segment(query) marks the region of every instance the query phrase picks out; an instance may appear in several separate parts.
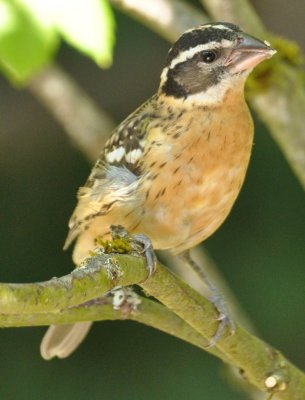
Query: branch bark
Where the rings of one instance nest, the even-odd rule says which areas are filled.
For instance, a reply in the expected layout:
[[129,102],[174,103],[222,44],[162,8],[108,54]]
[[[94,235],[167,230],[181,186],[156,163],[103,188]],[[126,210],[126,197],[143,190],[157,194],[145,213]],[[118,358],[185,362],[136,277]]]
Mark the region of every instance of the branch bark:
[[[141,256],[112,254],[105,254],[99,249],[95,255],[87,259],[81,266],[70,274],[61,278],[54,278],[49,281],[35,284],[0,284],[0,305],[2,315],[6,315],[6,324],[12,326],[17,313],[22,319],[34,314],[39,316],[39,322],[48,324],[53,321],[50,315],[54,315],[54,321],[61,315],[70,314],[70,322],[78,321],[77,313],[82,312],[71,308],[100,296],[117,286],[127,286],[133,284],[139,284],[149,295],[153,296],[191,327],[197,334],[186,328],[186,337],[192,333],[196,345],[203,347],[213,336],[217,327],[217,312],[212,304],[200,295],[180,279],[160,264],[154,274],[146,280],[147,275],[145,259]],[[237,332],[232,336],[225,334],[212,350],[220,358],[241,370],[248,381],[261,391],[266,391],[266,385],[271,382],[275,382],[274,390],[279,399],[299,400],[303,399],[305,391],[305,376],[276,350],[237,325]],[[166,332],[176,335],[176,329],[171,324],[162,326]],[[80,318],[88,320],[90,314],[86,309],[86,314],[81,314]],[[154,318],[148,325],[155,326]],[[108,308],[108,317],[114,315]],[[200,341],[198,334],[207,342]],[[75,313],[72,319],[70,313]]]
[[115,7],[121,11],[134,18],[151,29],[158,34],[171,42],[175,41],[184,31],[192,27],[208,22],[209,18],[202,13],[196,8],[182,0],[144,0],[110,0]]
[[[161,304],[152,300],[146,298],[140,297],[140,303],[136,310],[131,310],[127,312],[123,309],[115,309],[110,298],[102,297],[90,302],[90,301],[79,306],[61,310],[57,312],[39,313],[28,312],[20,314],[0,314],[0,326],[4,328],[11,327],[24,327],[41,326],[54,324],[58,325],[65,324],[72,324],[77,322],[94,321],[119,320],[131,320],[151,327],[176,337],[202,349],[206,349],[207,342],[203,337],[180,318]],[[207,349],[211,354],[218,355],[221,353],[216,349]]]

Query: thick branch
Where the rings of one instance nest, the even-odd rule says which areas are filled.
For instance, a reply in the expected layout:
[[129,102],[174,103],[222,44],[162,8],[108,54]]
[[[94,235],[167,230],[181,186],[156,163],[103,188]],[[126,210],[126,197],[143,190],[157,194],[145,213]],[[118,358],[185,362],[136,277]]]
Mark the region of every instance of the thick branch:
[[[99,250],[96,255],[88,259],[79,269],[75,270],[68,276],[61,278],[54,278],[50,281],[38,284],[0,284],[0,305],[2,314],[18,314],[35,313],[39,314],[49,312],[53,314],[72,306],[83,303],[97,297],[118,285],[130,285],[136,283],[140,284],[148,294],[156,298],[188,324],[206,340],[210,340],[214,334],[217,327],[217,313],[213,305],[177,277],[159,264],[157,270],[150,278],[145,281],[147,274],[144,258],[138,256],[124,255],[105,255]],[[282,390],[277,393],[278,399],[301,400],[305,390],[305,376],[278,352],[257,338],[253,336],[238,326],[236,333],[232,336],[224,335],[219,341],[215,347],[220,358],[243,371],[248,381],[264,392],[268,376],[276,377],[282,384]],[[169,325],[170,333],[173,333]]]
[[[10,284],[0,283],[0,309],[2,314],[23,314],[34,313],[57,312],[86,302],[98,297],[112,289],[118,285],[122,286],[126,286],[143,281],[147,276],[147,272],[145,260],[139,256],[124,255],[124,257],[117,255],[109,256],[99,251],[96,256],[88,259],[89,269],[86,261],[78,268],[72,271],[71,274],[58,278],[53,278],[46,282],[23,284]],[[132,267],[136,264],[137,268]]]
[[141,297],[141,301],[136,310],[127,312],[123,309],[114,309],[111,298],[103,297],[76,307],[67,309],[54,313],[34,313],[12,314],[0,314],[0,327],[24,327],[48,325],[55,324],[57,325],[88,321],[125,320],[130,320],[138,322],[172,335],[180,339],[206,350],[215,355],[220,356],[220,352],[216,348],[206,349],[207,341],[196,331],[176,315],[160,303]]

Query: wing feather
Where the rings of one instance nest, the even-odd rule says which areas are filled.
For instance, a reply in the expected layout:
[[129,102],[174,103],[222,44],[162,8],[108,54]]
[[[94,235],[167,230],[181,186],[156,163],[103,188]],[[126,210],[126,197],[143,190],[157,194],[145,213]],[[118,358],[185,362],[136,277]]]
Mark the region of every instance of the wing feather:
[[140,177],[142,173],[142,159],[145,143],[145,139],[149,131],[151,123],[156,117],[155,97],[153,97],[139,108],[119,125],[113,132],[106,144],[89,177],[84,186],[80,188],[77,195],[78,203],[70,219],[69,224],[70,229],[64,245],[64,250],[74,241],[81,232],[88,228],[91,223],[96,217],[108,214],[116,204],[126,202],[133,198],[137,189]]

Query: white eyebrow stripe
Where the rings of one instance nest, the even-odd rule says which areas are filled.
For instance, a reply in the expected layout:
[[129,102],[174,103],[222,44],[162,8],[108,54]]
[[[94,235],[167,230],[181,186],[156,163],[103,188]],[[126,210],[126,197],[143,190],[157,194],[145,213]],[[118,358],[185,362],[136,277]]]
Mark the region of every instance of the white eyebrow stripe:
[[173,59],[169,67],[167,68],[171,69],[174,68],[177,64],[185,61],[188,59],[192,58],[195,54],[205,50],[208,50],[218,48],[227,48],[231,46],[232,42],[226,39],[223,39],[219,42],[215,41],[204,44],[200,44],[196,46],[182,52],[178,54],[178,56]]
[[167,78],[167,74],[169,70],[174,68],[176,65],[185,61],[188,59],[192,58],[195,54],[205,50],[222,47],[223,48],[227,48],[231,46],[232,42],[226,39],[222,39],[220,43],[215,41],[204,44],[200,44],[196,46],[182,52],[178,54],[178,56],[172,60],[171,64],[167,67],[164,68],[161,74],[161,85],[165,82]]

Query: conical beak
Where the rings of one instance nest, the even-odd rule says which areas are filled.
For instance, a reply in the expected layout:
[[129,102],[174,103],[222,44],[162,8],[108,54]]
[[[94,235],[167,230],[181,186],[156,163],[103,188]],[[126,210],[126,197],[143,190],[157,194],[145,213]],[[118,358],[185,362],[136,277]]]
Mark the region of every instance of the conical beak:
[[233,73],[238,73],[246,70],[250,70],[258,64],[264,60],[272,57],[276,52],[270,45],[267,41],[263,42],[249,35],[242,33],[239,37],[236,44],[228,58],[225,64],[230,70]]

